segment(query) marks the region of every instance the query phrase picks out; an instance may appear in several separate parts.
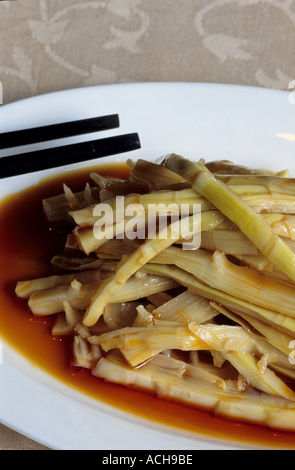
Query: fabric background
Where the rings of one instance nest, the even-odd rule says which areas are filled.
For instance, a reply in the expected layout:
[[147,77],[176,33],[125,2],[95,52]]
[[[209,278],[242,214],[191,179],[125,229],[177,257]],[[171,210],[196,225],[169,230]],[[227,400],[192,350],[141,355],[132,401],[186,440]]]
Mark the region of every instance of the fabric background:
[[[8,103],[24,98],[54,91],[86,86],[130,82],[179,81],[224,83],[255,86],[286,90],[295,78],[295,0],[83,0],[0,0],[0,78],[3,88],[3,102]],[[44,449],[44,447],[0,425],[0,449]]]

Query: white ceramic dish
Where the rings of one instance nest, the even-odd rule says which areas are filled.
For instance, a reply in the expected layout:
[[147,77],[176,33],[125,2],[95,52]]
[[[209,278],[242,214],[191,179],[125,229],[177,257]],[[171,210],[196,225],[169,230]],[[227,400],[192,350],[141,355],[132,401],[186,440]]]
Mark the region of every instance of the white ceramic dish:
[[[207,160],[228,159],[245,165],[265,167],[275,170],[288,168],[295,174],[294,153],[295,149],[295,107],[286,92],[227,85],[174,83],[112,85],[65,91],[24,100],[0,108],[0,128],[1,132],[112,113],[119,113],[121,125],[119,129],[111,133],[138,132],[143,148],[129,155],[113,156],[100,162],[124,160],[129,156],[152,159],[174,152],[193,159],[203,157]],[[140,419],[96,401],[67,387],[31,364],[2,341],[3,362],[0,366],[0,421],[10,427],[53,449],[69,450],[90,449],[220,449],[237,448],[232,443],[186,433]],[[71,167],[1,180],[0,187],[0,198],[9,193],[18,191],[37,182],[48,174],[55,174]]]

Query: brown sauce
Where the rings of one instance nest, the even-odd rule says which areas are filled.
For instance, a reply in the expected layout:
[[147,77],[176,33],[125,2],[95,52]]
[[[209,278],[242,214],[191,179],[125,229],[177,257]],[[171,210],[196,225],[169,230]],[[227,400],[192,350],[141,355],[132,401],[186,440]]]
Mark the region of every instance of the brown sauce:
[[[0,204],[0,336],[8,342],[34,365],[45,370],[66,384],[86,394],[120,409],[155,422],[194,433],[208,436],[218,439],[226,439],[232,442],[274,447],[295,448],[295,433],[273,431],[263,427],[228,421],[213,416],[205,411],[201,411],[158,399],[150,395],[105,382],[92,376],[89,371],[74,368],[71,364],[71,348],[68,337],[52,337],[51,330],[54,317],[34,317],[30,312],[25,301],[17,299],[14,292],[17,281],[44,276],[52,273],[49,262],[53,255],[63,248],[65,235],[60,231],[52,229],[43,218],[41,199],[61,193],[64,182],[75,191],[83,190],[89,174],[94,168],[65,174],[57,178],[45,180],[40,184],[15,195],[7,197]],[[128,176],[127,168],[119,163],[112,166],[95,168],[95,170],[103,174],[124,177]]]

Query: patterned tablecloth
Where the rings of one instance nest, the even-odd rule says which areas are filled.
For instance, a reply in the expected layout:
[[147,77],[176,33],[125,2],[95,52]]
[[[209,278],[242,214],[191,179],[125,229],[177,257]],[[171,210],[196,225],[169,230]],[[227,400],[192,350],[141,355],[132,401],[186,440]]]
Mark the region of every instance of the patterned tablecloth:
[[[42,0],[0,0],[0,79],[3,91],[3,102],[8,103],[27,97],[64,89],[114,83],[164,81],[205,82],[247,85],[288,90],[295,78],[295,0]],[[0,425],[0,449],[45,449],[42,446]]]

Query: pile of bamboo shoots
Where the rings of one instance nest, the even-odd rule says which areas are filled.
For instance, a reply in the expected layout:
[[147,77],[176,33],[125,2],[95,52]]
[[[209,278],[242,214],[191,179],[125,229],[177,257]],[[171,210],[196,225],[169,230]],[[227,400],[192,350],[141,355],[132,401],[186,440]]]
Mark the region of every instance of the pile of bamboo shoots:
[[[193,162],[172,153],[159,164],[146,161],[128,162],[130,173],[128,181],[109,179],[94,173],[90,175],[94,186],[87,185],[84,192],[75,194],[65,185],[63,194],[43,201],[44,212],[51,224],[69,224],[68,238],[63,253],[57,253],[51,261],[55,274],[46,278],[21,281],[16,286],[16,295],[27,300],[33,315],[57,315],[52,335],[71,335],[73,339],[73,364],[77,367],[89,368],[94,376],[189,406],[208,410],[217,415],[240,421],[248,421],[271,428],[295,431],[295,212],[295,182],[286,170],[276,173],[265,170],[248,168],[225,161],[211,162]],[[131,204],[137,204],[143,211],[137,222],[137,233],[144,233],[148,223],[147,207],[173,204],[175,208],[184,204],[188,209],[187,217],[192,232],[201,234],[199,248],[183,249],[186,240],[171,215],[164,237],[159,222],[154,237],[128,237],[126,230],[133,219],[126,209]],[[114,215],[118,198],[122,198],[124,206],[124,219],[112,217],[105,227],[105,236],[98,238],[95,231],[106,203]],[[201,211],[200,223],[193,223],[193,208],[197,203]]]

